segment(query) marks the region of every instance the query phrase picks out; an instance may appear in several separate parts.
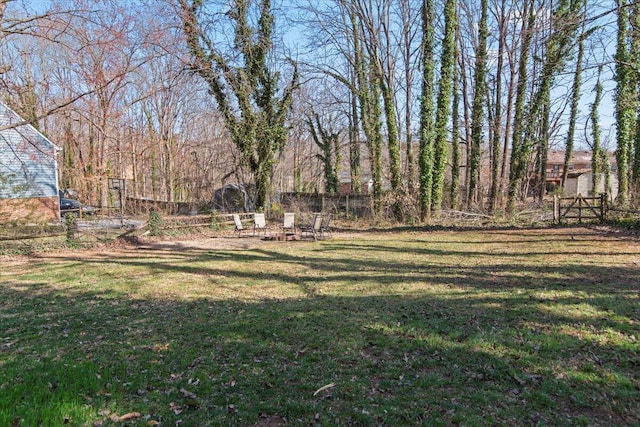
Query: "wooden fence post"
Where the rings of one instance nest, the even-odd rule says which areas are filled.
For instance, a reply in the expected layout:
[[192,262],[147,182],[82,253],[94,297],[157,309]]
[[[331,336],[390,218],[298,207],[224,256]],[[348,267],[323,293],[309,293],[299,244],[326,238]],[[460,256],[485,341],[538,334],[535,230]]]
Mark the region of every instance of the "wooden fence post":
[[605,222],[606,218],[607,208],[606,203],[607,205],[607,194],[606,192],[604,193],[600,193],[600,221],[601,223]]

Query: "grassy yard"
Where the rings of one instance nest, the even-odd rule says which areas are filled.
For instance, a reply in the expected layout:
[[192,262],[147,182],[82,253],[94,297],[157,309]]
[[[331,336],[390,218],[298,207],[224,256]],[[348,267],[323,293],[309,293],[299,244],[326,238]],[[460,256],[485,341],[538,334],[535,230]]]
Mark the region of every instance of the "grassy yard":
[[109,426],[113,425],[166,426],[301,426],[522,425],[587,426],[640,425],[640,242],[596,229],[563,229],[366,232],[319,242],[264,242],[248,248],[157,247],[54,252],[24,257],[0,257],[0,426]]

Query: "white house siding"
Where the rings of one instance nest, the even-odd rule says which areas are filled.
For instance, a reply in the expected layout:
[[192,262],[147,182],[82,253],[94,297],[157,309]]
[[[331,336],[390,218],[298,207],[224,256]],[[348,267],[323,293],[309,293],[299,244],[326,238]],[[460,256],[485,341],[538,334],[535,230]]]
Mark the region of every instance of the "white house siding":
[[56,158],[57,147],[31,125],[11,126],[23,122],[19,116],[0,101],[0,223],[20,220],[37,221],[44,221],[58,218],[58,192]]

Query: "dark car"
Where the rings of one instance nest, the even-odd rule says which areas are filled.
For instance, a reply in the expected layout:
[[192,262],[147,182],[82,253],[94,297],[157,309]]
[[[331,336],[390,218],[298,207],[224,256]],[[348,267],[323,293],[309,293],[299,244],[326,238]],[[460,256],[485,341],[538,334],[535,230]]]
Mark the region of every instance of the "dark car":
[[68,198],[64,198],[60,197],[60,212],[62,217],[72,214],[77,216],[86,215],[92,215],[95,213],[95,209],[91,206],[84,205],[77,200]]

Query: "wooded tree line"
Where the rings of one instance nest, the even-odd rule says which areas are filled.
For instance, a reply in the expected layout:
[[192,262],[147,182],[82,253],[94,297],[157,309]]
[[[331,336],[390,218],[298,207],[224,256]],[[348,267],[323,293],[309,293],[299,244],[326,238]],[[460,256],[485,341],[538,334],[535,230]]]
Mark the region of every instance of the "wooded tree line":
[[546,192],[546,163],[549,150],[565,150],[567,167],[574,149],[592,150],[594,172],[603,172],[609,182],[612,171],[607,152],[615,150],[620,205],[634,204],[640,183],[640,4],[630,0],[472,0],[436,2],[429,0],[207,0],[180,0],[125,2],[114,0],[53,0],[35,8],[28,2],[0,0],[0,81],[4,101],[62,148],[60,163],[61,188],[75,188],[88,202],[108,206],[114,196],[108,189],[108,178],[127,178],[128,196],[207,205],[215,189],[227,183],[256,183],[256,206],[265,208],[278,191],[358,191],[371,188],[375,213],[390,212],[398,219],[415,216],[425,220],[448,208],[511,213],[526,199],[542,200]]

